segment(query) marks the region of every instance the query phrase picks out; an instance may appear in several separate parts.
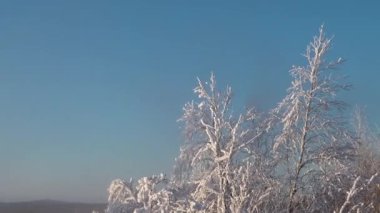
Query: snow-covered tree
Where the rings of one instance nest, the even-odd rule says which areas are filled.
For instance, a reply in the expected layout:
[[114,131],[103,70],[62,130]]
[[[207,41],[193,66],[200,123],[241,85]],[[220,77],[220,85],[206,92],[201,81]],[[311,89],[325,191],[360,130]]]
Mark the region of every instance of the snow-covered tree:
[[109,191],[108,206],[106,212],[112,213],[147,212],[157,212],[162,211],[164,212],[170,209],[170,199],[171,193],[163,188],[158,187],[161,184],[166,184],[168,179],[162,174],[158,176],[144,177],[138,180],[136,185],[133,180],[128,181],[124,181],[119,179],[113,181],[110,186],[108,190]]
[[183,186],[179,188],[169,182],[169,180],[162,174],[160,175],[154,175],[150,177],[142,177],[136,183],[131,179],[128,181],[117,179],[113,181],[108,189],[109,195],[106,213],[133,213],[180,212],[188,213],[201,212],[202,210],[201,206],[195,201],[190,198],[190,191],[194,188],[192,187],[187,188]]
[[267,195],[271,188],[266,188],[262,187],[262,191],[252,191],[253,188],[252,181],[254,177],[264,177],[264,175],[259,176],[258,168],[253,169],[249,168],[255,163],[249,162],[255,157],[254,152],[250,149],[264,133],[251,124],[256,117],[254,110],[249,110],[235,118],[232,114],[231,109],[232,92],[229,86],[225,92],[218,91],[216,85],[215,75],[211,74],[210,82],[203,83],[198,78],[198,86],[193,90],[198,96],[199,102],[191,102],[185,105],[184,109],[184,113],[180,121],[184,122],[185,133],[189,141],[182,147],[180,157],[178,158],[179,170],[176,174],[181,178],[192,182],[196,184],[195,191],[191,194],[195,201],[202,203],[207,212],[236,212],[236,209],[247,209],[251,201],[255,198],[254,193],[259,197],[264,190]]
[[348,89],[350,85],[342,83],[339,78],[335,73],[338,65],[344,61],[340,58],[335,61],[330,62],[326,61],[326,56],[331,44],[331,40],[326,37],[322,26],[319,33],[313,40],[307,48],[305,56],[307,60],[307,66],[295,66],[289,71],[293,78],[292,85],[288,90],[288,94],[273,112],[274,117],[279,121],[281,130],[279,134],[276,136],[273,148],[277,156],[283,160],[283,163],[279,165],[278,169],[283,173],[284,169],[288,174],[287,179],[283,181],[284,186],[288,187],[287,211],[290,212],[314,208],[313,203],[318,201],[321,206],[323,201],[313,196],[320,188],[320,184],[329,184],[328,180],[341,174],[347,169],[346,162],[352,153],[353,146],[351,138],[347,131],[347,123],[343,118],[341,113],[345,106],[345,104],[337,99],[336,95],[339,91]]
[[377,174],[380,174],[380,155],[379,150],[380,140],[379,136],[369,124],[367,117],[363,108],[356,106],[353,112],[353,126],[356,140],[358,145],[357,154],[354,165],[351,172],[355,173],[356,178],[351,187],[350,190],[346,189],[347,193],[346,199],[343,209],[350,208],[354,210],[357,209],[370,211],[380,211],[380,179]]
[[[353,182],[351,187],[345,191],[345,199],[343,203],[337,210],[334,210],[334,213],[357,212],[376,212],[380,211],[379,201],[379,184],[374,184],[374,182],[379,182],[377,176],[379,175],[375,172],[370,178],[364,179],[359,176],[357,176]],[[373,191],[374,187],[372,185],[375,185],[376,191]]]
[[137,200],[137,191],[135,187],[132,179],[129,181],[124,181],[120,179],[115,179],[117,180],[113,180],[108,189],[109,196],[108,199],[108,206],[106,210],[106,213],[119,213],[134,212],[135,209],[142,208],[143,204],[139,203]]

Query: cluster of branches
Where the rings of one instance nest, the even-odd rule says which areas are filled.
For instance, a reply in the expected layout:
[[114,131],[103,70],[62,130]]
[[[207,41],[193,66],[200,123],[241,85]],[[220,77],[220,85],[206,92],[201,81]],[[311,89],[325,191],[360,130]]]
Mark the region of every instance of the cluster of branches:
[[141,178],[138,182],[118,180],[113,181],[109,189],[109,204],[106,212],[113,213],[136,212],[216,212],[220,213],[257,212],[380,212],[380,181],[378,174],[380,162],[374,148],[378,139],[369,128],[361,110],[356,110],[353,123],[347,119],[346,104],[336,97],[339,92],[350,88],[339,76],[336,68],[344,61],[340,58],[332,62],[325,60],[332,39],[326,38],[322,26],[320,32],[308,46],[305,54],[307,66],[295,66],[289,71],[293,79],[287,95],[275,108],[265,115],[257,113],[253,108],[235,117],[231,110],[232,92],[229,86],[224,92],[218,91],[214,73],[208,82],[204,83],[198,79],[198,84],[194,91],[198,96],[198,100],[186,104],[183,109],[183,115],[180,119],[183,125],[186,141],[181,148],[172,177],[168,179],[164,175]]

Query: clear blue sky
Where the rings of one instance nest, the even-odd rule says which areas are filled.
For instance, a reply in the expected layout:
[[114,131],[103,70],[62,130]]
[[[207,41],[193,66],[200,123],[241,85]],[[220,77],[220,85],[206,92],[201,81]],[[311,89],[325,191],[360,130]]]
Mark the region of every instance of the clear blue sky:
[[13,201],[43,199],[53,199],[75,201],[105,201],[107,195],[106,188],[112,179],[134,177],[170,171],[181,142],[181,132],[176,121],[180,117],[183,104],[194,98],[192,91],[197,76],[205,80],[214,70],[221,85],[230,84],[235,92],[238,112],[245,105],[254,104],[264,110],[274,106],[283,97],[290,82],[288,71],[292,64],[304,64],[301,54],[322,23],[326,26],[328,34],[335,36],[331,56],[340,56],[348,60],[342,68],[356,88],[344,96],[353,104],[365,105],[372,121],[380,123],[378,108],[380,104],[380,68],[379,52],[380,51],[380,1],[269,1],[209,1],[205,0],[149,1],[137,0],[125,1],[1,0],[0,8],[0,201]]

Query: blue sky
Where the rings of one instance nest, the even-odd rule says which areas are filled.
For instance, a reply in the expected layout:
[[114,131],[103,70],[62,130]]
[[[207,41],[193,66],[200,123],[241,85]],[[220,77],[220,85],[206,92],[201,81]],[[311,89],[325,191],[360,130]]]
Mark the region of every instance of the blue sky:
[[92,202],[105,202],[107,194],[106,189],[112,179],[142,176],[160,172],[170,172],[182,140],[180,127],[176,121],[180,116],[183,104],[194,98],[192,91],[197,76],[204,80],[214,71],[220,86],[231,85],[235,94],[235,112],[252,103],[263,110],[273,107],[283,97],[290,82],[288,71],[292,64],[305,64],[301,55],[321,24],[325,24],[328,34],[335,37],[330,57],[344,57],[347,61],[341,68],[354,85],[354,90],[342,96],[351,103],[366,106],[370,118],[373,123],[380,123],[380,116],[377,109],[380,101],[379,71],[380,27],[379,1],[270,1],[184,1],[78,1],[38,0],[34,1],[2,0],[0,7],[0,201],[12,201],[46,199]]

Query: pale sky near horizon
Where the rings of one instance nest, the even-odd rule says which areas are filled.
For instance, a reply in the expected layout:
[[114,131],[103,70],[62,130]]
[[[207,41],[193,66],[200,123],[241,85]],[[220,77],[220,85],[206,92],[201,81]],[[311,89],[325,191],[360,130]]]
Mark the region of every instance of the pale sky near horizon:
[[170,172],[182,140],[179,125],[176,121],[181,115],[182,105],[194,98],[192,90],[195,85],[197,76],[206,81],[213,70],[221,88],[231,84],[236,99],[235,112],[253,104],[263,111],[273,107],[285,94],[290,82],[288,71],[293,64],[303,65],[305,60],[301,55],[321,24],[325,25],[327,34],[334,37],[330,57],[343,57],[348,61],[340,68],[354,85],[354,90],[342,95],[352,105],[366,106],[371,122],[380,123],[378,108],[380,104],[380,62],[378,54],[380,47],[380,1],[300,1],[228,1],[206,0],[149,1],[141,0],[121,1],[34,0],[1,0],[0,6],[0,201],[17,201],[47,199],[88,202],[105,202],[110,181],[117,178],[139,177],[161,172]]

